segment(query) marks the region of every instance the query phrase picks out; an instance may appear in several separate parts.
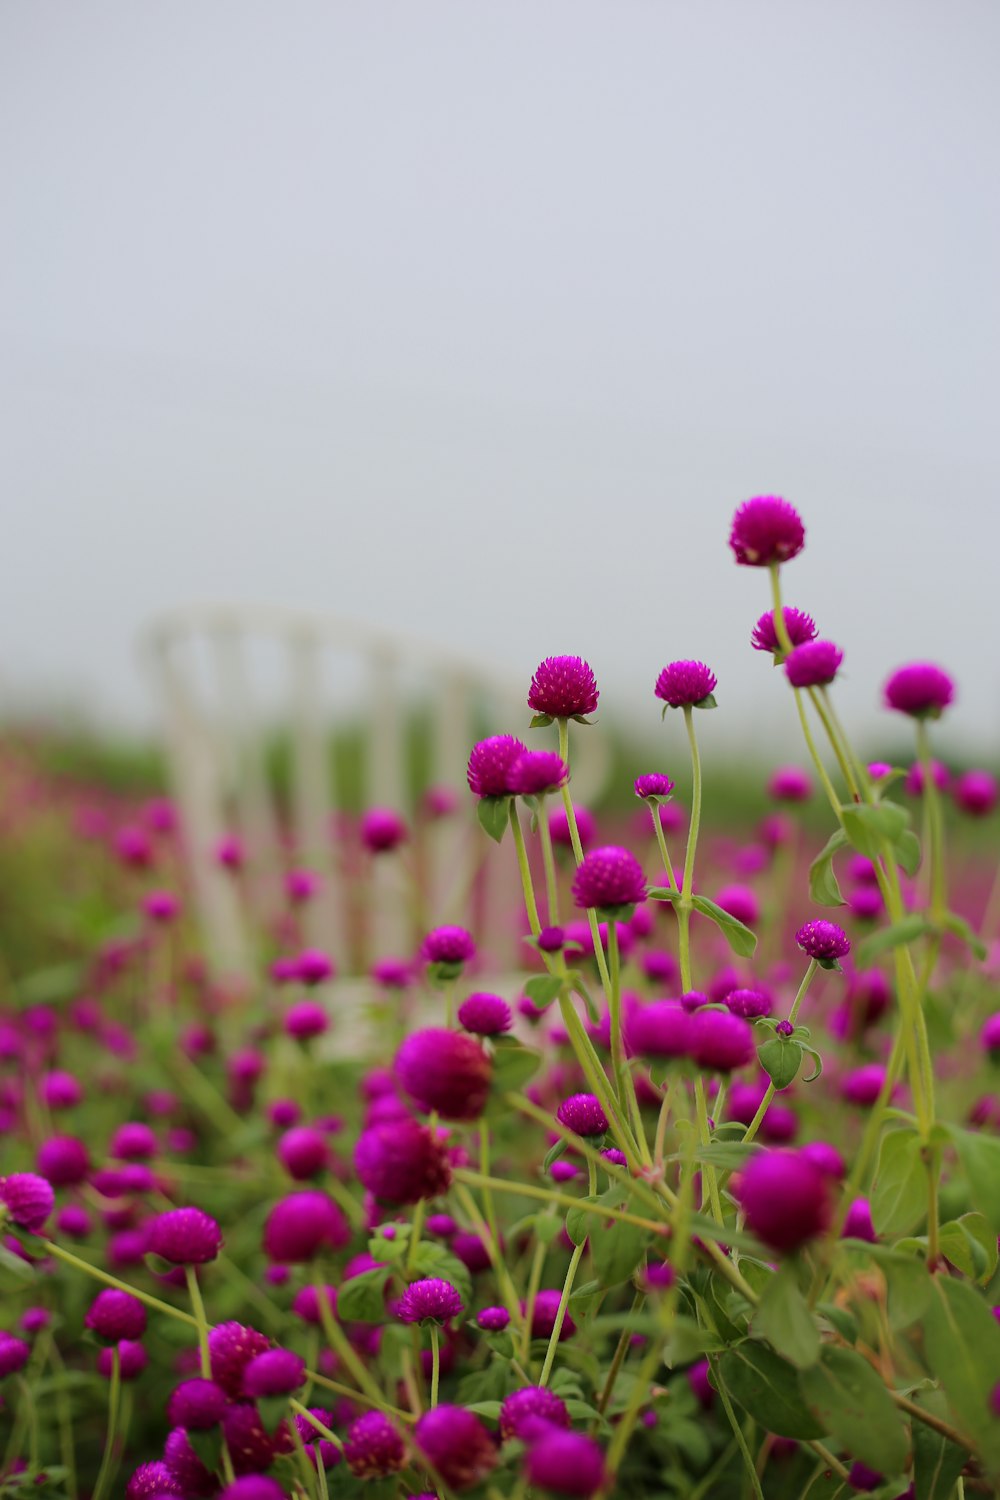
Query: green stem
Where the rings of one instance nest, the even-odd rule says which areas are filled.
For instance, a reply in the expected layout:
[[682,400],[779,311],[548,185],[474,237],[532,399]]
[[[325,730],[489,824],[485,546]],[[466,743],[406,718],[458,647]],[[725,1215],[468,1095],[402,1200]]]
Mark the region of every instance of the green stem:
[[211,1380],[211,1364],[208,1337],[208,1324],[203,1299],[198,1281],[196,1267],[187,1264],[184,1268],[187,1286],[198,1331],[200,1358],[200,1372],[203,1379]]
[[836,732],[828,710],[829,701],[825,694],[825,689],[808,688],[806,692],[823,726],[848,790],[853,800],[859,803],[863,800],[854,775],[849,755],[845,751]]
[[548,925],[553,926],[559,923],[558,882],[545,796],[541,795],[538,800],[537,820],[542,852],[546,891],[546,904]]
[[[539,1381],[540,1385],[544,1387],[548,1382],[565,1319],[578,1267],[584,1252],[586,1240],[575,1247],[566,1274]],[[588,1165],[589,1179],[588,1194],[596,1197],[597,1186],[596,1177],[596,1169],[592,1161]]]
[[735,1440],[739,1448],[756,1500],[765,1500],[754,1460],[736,1416],[729,1396],[718,1370],[718,1360],[709,1355],[709,1362],[721,1400]]
[[629,1123],[620,1113],[617,1100],[610,1087],[602,1064],[573,1006],[571,999],[564,994],[560,998],[560,1011],[570,1037],[574,1052],[593,1093],[599,1098],[606,1113],[611,1131],[620,1149],[633,1161],[637,1161],[640,1155],[638,1145],[632,1135]]
[[417,1254],[419,1247],[424,1217],[426,1212],[426,1199],[420,1198],[414,1208],[412,1226],[406,1261],[406,1273],[411,1276],[415,1268]]
[[940,797],[933,773],[933,764],[926,722],[917,718],[915,726],[919,760],[923,771],[923,795],[926,801],[930,831],[930,891],[932,920],[938,923],[947,911],[943,849],[943,827]]
[[[600,938],[597,917],[593,909],[587,909],[587,918],[593,944],[595,957],[606,997],[610,988],[610,978],[603,948]],[[574,808],[567,783],[561,790],[576,865],[580,865],[583,860],[583,851]],[[569,766],[569,742],[568,719],[558,718],[559,754],[565,765]]]
[[91,1500],[103,1500],[104,1495],[112,1480],[116,1464],[114,1455],[117,1437],[121,1398],[121,1377],[119,1352],[116,1344],[112,1352],[112,1369],[109,1398],[108,1421],[104,1449],[100,1468]]
[[344,1367],[348,1370],[360,1390],[364,1392],[375,1405],[384,1410],[389,1409],[381,1391],[370,1376],[335,1318],[322,1277],[317,1268],[314,1279],[321,1324],[328,1341]]
[[677,883],[660,818],[660,805],[655,802],[650,802],[654,831],[665,872],[668,878],[670,887],[675,890],[679,890]]
[[[697,1073],[694,1085],[697,1121],[700,1143],[705,1147],[709,1146],[711,1138],[703,1076]],[[716,1222],[721,1226],[724,1222],[716,1170],[712,1166],[704,1165],[703,1170],[708,1196]]]
[[541,930],[531,873],[522,829],[520,823],[516,799],[511,798],[509,814],[521,880],[523,895],[530,928],[533,936],[537,937]]
[[[632,1333],[631,1328],[627,1322],[622,1331],[597,1404],[597,1411],[603,1416],[607,1411],[619,1373],[631,1343]],[[630,1317],[639,1311],[645,1299],[645,1293],[636,1291],[630,1310]],[[591,1425],[591,1436],[596,1429],[596,1418]]]
[[[760,1105],[745,1133],[743,1140],[744,1144],[751,1142],[755,1139],[764,1117],[776,1091],[773,1081],[770,1081]],[[789,1024],[795,1025],[801,1004],[818,968],[818,963],[813,958],[809,964],[787,1017]]]
[[47,1253],[105,1284],[127,1292],[148,1306],[168,1315],[191,1326],[197,1327],[197,1320],[191,1315],[103,1271],[51,1241],[43,1240]]
[[430,1405],[432,1409],[438,1405],[438,1400],[440,1369],[439,1329],[437,1324],[432,1322],[429,1326],[432,1359]]
[[[485,1180],[495,1191],[532,1198],[568,1208],[578,1208],[597,1217],[611,1221],[631,1223],[658,1234],[663,1231],[663,1224],[599,1203],[591,1203],[576,1197],[529,1183],[517,1182],[492,1177]],[[457,1180],[479,1188],[484,1185],[484,1180],[480,1174],[465,1168],[454,1168],[453,1175]]]

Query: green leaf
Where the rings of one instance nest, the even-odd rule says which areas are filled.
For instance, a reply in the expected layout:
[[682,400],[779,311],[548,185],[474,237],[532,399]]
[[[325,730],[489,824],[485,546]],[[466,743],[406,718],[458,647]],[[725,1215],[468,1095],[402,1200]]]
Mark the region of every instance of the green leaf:
[[900,1475],[906,1463],[908,1448],[906,1429],[879,1376],[861,1356],[852,1350],[828,1346],[822,1350],[819,1361],[800,1375],[800,1390],[815,1418],[853,1455],[888,1478]]
[[851,847],[874,861],[884,850],[885,845],[895,846],[901,834],[907,829],[910,819],[910,811],[897,802],[883,802],[876,804],[861,804],[849,803],[841,806],[841,817],[844,830]]
[[817,1306],[817,1312],[826,1319],[847,1343],[852,1344],[856,1342],[859,1330],[857,1321],[853,1314],[846,1309],[830,1303],[820,1302]]
[[802,1049],[800,1044],[792,1038],[774,1036],[758,1048],[758,1058],[762,1067],[774,1084],[776,1091],[787,1089],[798,1074],[802,1058]]
[[796,1368],[762,1343],[744,1342],[727,1351],[720,1359],[719,1368],[721,1378],[731,1396],[763,1429],[784,1437],[802,1440],[816,1439],[824,1435],[825,1430],[801,1399]]
[[[694,1150],[693,1159],[701,1165],[713,1166],[724,1171],[738,1171],[745,1165],[747,1160],[758,1148],[754,1142],[745,1144],[741,1141],[729,1141],[712,1139],[708,1145]],[[681,1153],[676,1157],[671,1157],[671,1160],[680,1159],[685,1154]],[[740,1126],[741,1131],[746,1127]]]
[[34,1266],[9,1250],[4,1246],[0,1244],[0,1266],[13,1275],[19,1280],[27,1282],[35,1279],[37,1274]]
[[502,1403],[498,1400],[483,1400],[470,1405],[465,1408],[494,1423],[499,1419]]
[[915,876],[920,867],[922,859],[922,853],[918,836],[910,829],[904,829],[895,842],[894,847],[897,862],[903,869],[907,876],[911,877]]
[[512,799],[508,796],[483,796],[478,800],[477,813],[479,822],[484,831],[497,843],[501,843],[508,826]]
[[672,903],[676,901],[680,898],[680,891],[675,890],[671,887],[650,887],[647,892],[647,898]]
[[615,1182],[601,1194],[582,1198],[578,1206],[570,1209],[566,1216],[566,1229],[569,1237],[576,1246],[582,1244],[594,1230],[604,1223],[612,1222],[603,1215],[598,1215],[587,1211],[585,1205],[597,1203],[609,1208],[618,1208],[623,1206],[629,1196],[629,1189],[627,1184]]
[[797,1270],[793,1263],[786,1262],[769,1282],[751,1320],[751,1331],[754,1336],[766,1338],[775,1350],[800,1369],[806,1369],[815,1363],[820,1354],[820,1334],[814,1318],[798,1285]]
[[930,1300],[932,1284],[925,1262],[912,1253],[877,1244],[848,1239],[841,1242],[844,1248],[856,1253],[863,1266],[875,1259],[885,1277],[888,1294],[888,1317],[891,1328],[896,1331],[907,1328],[921,1318]]
[[539,712],[534,714],[529,724],[529,728],[545,727],[549,725],[553,722],[553,716],[543,712]]
[[276,1395],[258,1398],[256,1404],[261,1416],[262,1423],[268,1433],[273,1435],[288,1413],[289,1407],[289,1399],[287,1395]]
[[664,1362],[671,1367],[686,1364],[707,1353],[717,1352],[726,1346],[719,1335],[703,1326],[693,1318],[677,1315],[672,1322],[669,1340],[664,1355]]
[[948,912],[942,919],[941,925],[949,932],[963,941],[970,949],[976,958],[981,961],[987,957],[987,948],[966,919],[955,913]]
[[921,1141],[917,1134],[907,1129],[887,1131],[882,1140],[877,1171],[871,1198],[872,1220],[878,1233],[890,1235],[901,1234],[914,1227],[926,1214],[928,1198],[928,1176],[921,1154]]
[[939,1239],[940,1251],[950,1263],[969,1277],[984,1285],[990,1280],[997,1265],[997,1237],[983,1214],[977,1212],[968,1214],[941,1226]]
[[945,1391],[957,1428],[972,1441],[994,1481],[1000,1474],[1000,1426],[991,1404],[991,1394],[1000,1374],[1000,1328],[985,1297],[963,1281],[937,1276],[932,1283],[932,1297],[923,1319],[924,1347],[928,1367]]
[[605,1220],[602,1227],[598,1225],[590,1231],[590,1246],[596,1277],[607,1287],[617,1285],[630,1277],[640,1261],[651,1238],[650,1232],[632,1223],[616,1223]]
[[812,862],[809,873],[810,895],[813,901],[820,905],[833,906],[845,904],[832,864],[834,855],[847,846],[847,838],[843,830],[838,828],[821,851]]
[[693,908],[715,923],[723,934],[733,952],[742,957],[752,957],[757,945],[757,938],[751,930],[716,903],[708,898],[700,895],[692,895],[691,900]]
[[949,1131],[971,1190],[971,1197],[978,1212],[984,1215],[994,1229],[1000,1233],[1000,1138],[965,1130],[953,1125]]
[[534,976],[525,983],[524,992],[536,1007],[543,1009],[550,1005],[559,995],[563,987],[564,981],[560,976],[547,974]]
[[[220,1426],[205,1430],[187,1429],[187,1435],[189,1444],[203,1464],[211,1471],[217,1469],[220,1465],[222,1445],[222,1431]],[[288,1398],[284,1398],[286,1407]]]
[[945,1438],[919,1420],[913,1420],[912,1428],[915,1500],[951,1500],[955,1483],[965,1464],[967,1457],[965,1451]]
[[343,1282],[338,1290],[337,1303],[337,1317],[349,1322],[380,1323],[385,1321],[384,1289],[392,1269],[387,1266],[380,1266]]
[[898,947],[910,944],[929,930],[928,919],[918,913],[911,913],[898,922],[878,930],[865,939],[855,951],[855,963],[858,968],[870,968],[878,957]]
[[525,1047],[511,1038],[501,1037],[495,1039],[490,1098],[488,1113],[508,1112],[509,1108],[504,1098],[507,1093],[519,1091],[538,1069],[542,1061],[541,1054],[532,1049]]

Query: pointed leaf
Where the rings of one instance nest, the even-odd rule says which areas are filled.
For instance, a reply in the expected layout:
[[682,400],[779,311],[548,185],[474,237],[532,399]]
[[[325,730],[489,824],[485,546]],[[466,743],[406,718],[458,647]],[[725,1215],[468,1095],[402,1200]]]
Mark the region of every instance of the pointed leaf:
[[720,1375],[733,1400],[753,1417],[764,1431],[770,1431],[784,1437],[806,1440],[822,1437],[825,1430],[805,1404],[800,1393],[797,1372],[791,1364],[764,1344],[747,1341],[737,1345],[722,1355],[719,1364]]
[[906,1463],[908,1452],[906,1429],[879,1376],[861,1356],[852,1350],[828,1346],[822,1350],[819,1361],[800,1375],[800,1388],[805,1401],[817,1420],[854,1456],[888,1478],[900,1475]]
[[852,847],[872,860],[877,859],[887,845],[894,846],[909,824],[910,816],[909,810],[894,801],[874,804],[843,804],[840,811],[844,830]]
[[978,1212],[984,1215],[994,1229],[1000,1233],[1000,1138],[965,1130],[953,1125],[949,1131],[971,1190],[971,1198]]
[[482,828],[498,845],[502,840],[509,822],[511,798],[507,796],[484,796],[479,799],[477,807],[477,817]]
[[751,930],[716,903],[708,898],[694,894],[691,898],[692,907],[717,925],[733,951],[741,957],[751,957],[757,947],[757,938]]
[[835,906],[845,903],[832,864],[834,855],[847,846],[847,836],[839,827],[810,866],[809,878],[811,899],[820,905]]
[[896,1235],[914,1227],[926,1215],[928,1199],[928,1176],[921,1154],[921,1141],[915,1132],[905,1129],[888,1131],[883,1138],[871,1201],[872,1220],[879,1234]]
[[933,1279],[931,1299],[923,1319],[924,1343],[927,1366],[945,1391],[957,1427],[974,1444],[993,1480],[1000,1476],[1000,1425],[991,1405],[991,1395],[1000,1374],[1000,1327],[985,1297],[963,1281],[941,1276]]
[[929,930],[929,920],[918,913],[911,913],[897,922],[874,932],[859,945],[855,952],[855,961],[858,968],[870,968],[878,957],[898,947],[910,944]]
[[914,1457],[914,1478],[915,1500],[952,1500],[955,1483],[967,1460],[966,1452],[920,1421],[915,1419],[912,1424],[912,1434]]
[[754,1336],[766,1338],[775,1350],[801,1370],[814,1364],[821,1354],[819,1329],[798,1285],[797,1270],[793,1262],[786,1262],[769,1282],[751,1319],[751,1331]]

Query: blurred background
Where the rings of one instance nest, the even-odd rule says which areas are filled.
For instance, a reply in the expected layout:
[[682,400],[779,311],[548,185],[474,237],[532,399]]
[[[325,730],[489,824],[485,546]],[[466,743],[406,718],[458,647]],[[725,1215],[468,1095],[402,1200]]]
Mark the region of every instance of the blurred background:
[[837,701],[872,750],[897,732],[878,706],[881,681],[902,660],[929,656],[957,674],[958,704],[937,738],[955,759],[994,760],[1000,722],[995,570],[1000,536],[997,439],[1000,98],[995,87],[1000,11],[987,0],[839,3],[516,0],[218,1],[161,5],[93,1],[0,8],[0,185],[7,221],[0,292],[5,537],[0,595],[0,689],[7,722],[50,716],[104,744],[135,745],[156,735],[161,707],[136,645],[151,619],[192,602],[259,601],[334,613],[401,638],[434,641],[522,691],[543,654],[583,653],[598,673],[603,720],[626,736],[661,734],[651,685],[664,661],[691,654],[716,668],[720,709],[703,730],[708,755],[801,754],[790,698],[748,636],[768,601],[765,576],[735,567],[725,539],[735,505],[755,493],[782,493],[804,513],[808,549],[787,570],[786,601],[807,609],[846,652]]

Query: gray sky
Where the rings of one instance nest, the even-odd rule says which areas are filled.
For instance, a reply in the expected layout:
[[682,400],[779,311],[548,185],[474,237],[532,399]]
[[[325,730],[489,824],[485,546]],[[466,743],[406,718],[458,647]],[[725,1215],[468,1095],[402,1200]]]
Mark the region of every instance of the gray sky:
[[986,751],[1000,740],[997,608],[1000,195],[1000,8],[991,0],[787,0],[399,0],[122,0],[0,4],[0,195],[6,218],[0,287],[3,551],[0,567],[0,680],[10,700],[64,695],[109,718],[149,716],[133,638],[157,609],[199,599],[258,599],[324,608],[462,645],[526,679],[542,654],[579,651],[595,665],[605,706],[658,717],[650,686],[665,660],[696,654],[720,676],[713,735],[792,726],[785,695],[746,641],[767,600],[764,575],[734,566],[725,541],[734,506],[756,492],[784,493],[807,519],[807,552],[787,570],[787,601],[808,608],[847,652],[840,701],[850,722],[870,725],[887,670],[922,655],[956,670],[962,694],[953,729]]

